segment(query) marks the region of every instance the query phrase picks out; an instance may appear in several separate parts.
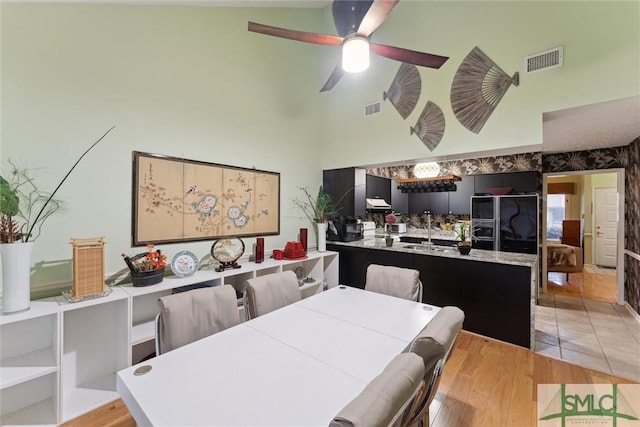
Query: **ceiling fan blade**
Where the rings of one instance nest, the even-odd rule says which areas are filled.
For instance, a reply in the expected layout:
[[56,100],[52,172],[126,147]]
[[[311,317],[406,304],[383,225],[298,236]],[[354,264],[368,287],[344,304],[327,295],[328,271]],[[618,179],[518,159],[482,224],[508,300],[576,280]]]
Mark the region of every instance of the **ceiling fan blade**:
[[356,32],[360,25],[364,17],[367,13],[370,7],[375,2],[372,0],[334,0],[332,4],[332,13],[335,27],[338,34],[343,37]]
[[449,58],[444,56],[435,55],[392,46],[370,43],[370,48],[371,52],[384,57],[406,63],[437,69],[441,67]]
[[343,41],[343,37],[314,33],[305,32],[280,28],[257,23],[252,22],[248,22],[248,30],[252,32],[288,39],[304,42],[323,45],[341,45]]
[[339,62],[332,72],[329,78],[325,84],[320,91],[321,92],[329,91],[336,85],[343,75],[344,73],[341,62]]
[[357,31],[357,35],[365,37],[369,37],[384,21],[399,1],[400,0],[375,0],[367,12],[359,26]]

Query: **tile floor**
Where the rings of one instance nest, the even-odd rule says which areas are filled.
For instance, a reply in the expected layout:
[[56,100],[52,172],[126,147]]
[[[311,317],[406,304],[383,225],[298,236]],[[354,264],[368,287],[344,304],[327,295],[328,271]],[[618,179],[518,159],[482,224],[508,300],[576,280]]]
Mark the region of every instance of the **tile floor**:
[[606,302],[597,301],[562,295],[543,294],[536,307],[535,328],[535,352],[547,356],[563,360],[588,368],[640,382],[640,322],[623,306]]

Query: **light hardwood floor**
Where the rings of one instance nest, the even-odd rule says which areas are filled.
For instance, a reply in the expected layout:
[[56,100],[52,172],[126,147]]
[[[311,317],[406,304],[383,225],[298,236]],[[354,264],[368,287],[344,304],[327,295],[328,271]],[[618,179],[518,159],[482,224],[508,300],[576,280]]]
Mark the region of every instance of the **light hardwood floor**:
[[[462,331],[458,338],[445,367],[436,396],[430,408],[430,425],[434,427],[467,427],[480,426],[495,427],[506,426],[521,427],[536,426],[537,384],[589,384],[593,383],[618,384],[634,383],[627,380],[580,367],[566,362],[542,356],[523,348]],[[121,399],[97,410],[64,424],[64,427],[123,427],[136,426]]]
[[547,292],[556,295],[569,296],[599,301],[616,303],[616,279],[615,270],[611,269],[603,269],[589,265],[585,265],[583,271],[579,273],[570,273],[568,282],[565,273],[548,273],[547,280]]

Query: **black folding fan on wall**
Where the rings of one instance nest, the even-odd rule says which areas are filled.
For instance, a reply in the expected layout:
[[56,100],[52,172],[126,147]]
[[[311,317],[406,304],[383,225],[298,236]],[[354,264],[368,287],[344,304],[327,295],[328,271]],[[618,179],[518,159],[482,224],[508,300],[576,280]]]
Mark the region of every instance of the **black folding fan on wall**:
[[[399,0],[377,0],[369,1],[347,0],[335,0],[332,4],[332,13],[335,27],[339,36],[286,29],[250,22],[248,24],[248,30],[257,33],[309,43],[324,45],[339,45],[343,46],[353,39],[364,39],[368,41],[370,52],[393,60],[416,65],[438,69],[447,61],[448,57],[415,51],[398,47],[372,43],[369,40],[374,31],[382,24]],[[331,90],[337,83],[345,72],[339,62],[320,92]]]

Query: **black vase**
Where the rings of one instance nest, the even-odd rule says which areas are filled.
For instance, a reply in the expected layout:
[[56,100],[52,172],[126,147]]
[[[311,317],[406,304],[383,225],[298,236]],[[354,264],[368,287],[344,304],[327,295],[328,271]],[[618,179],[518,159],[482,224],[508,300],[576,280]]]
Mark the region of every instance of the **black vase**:
[[470,245],[458,245],[458,249],[461,255],[468,255],[472,249]]

